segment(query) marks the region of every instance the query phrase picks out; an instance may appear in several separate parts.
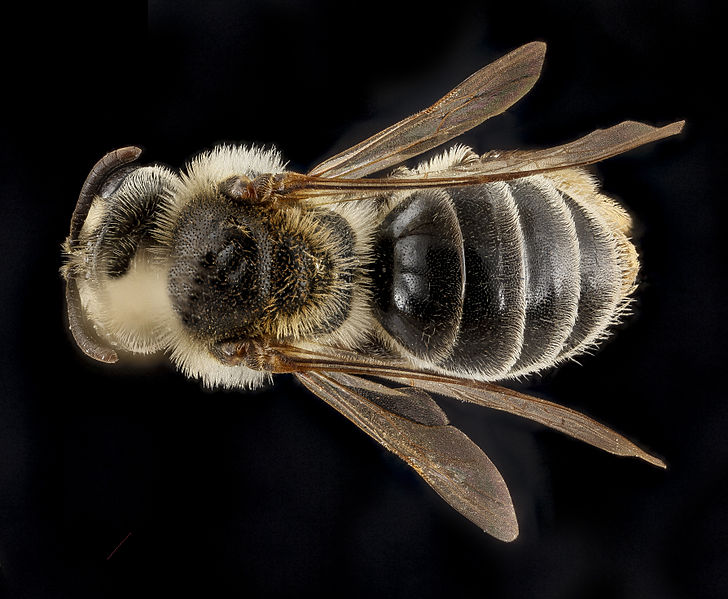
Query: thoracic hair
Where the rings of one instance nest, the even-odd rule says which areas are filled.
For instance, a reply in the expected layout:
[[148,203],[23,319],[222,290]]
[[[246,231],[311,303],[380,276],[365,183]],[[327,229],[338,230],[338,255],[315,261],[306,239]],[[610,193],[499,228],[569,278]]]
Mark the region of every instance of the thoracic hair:
[[99,336],[113,347],[134,352],[168,351],[174,361],[187,375],[201,378],[208,386],[247,387],[259,385],[267,376],[242,366],[225,366],[210,354],[211,346],[217,342],[240,337],[265,337],[288,341],[319,338],[346,344],[351,340],[352,332],[364,326],[368,292],[363,276],[373,224],[373,209],[341,205],[340,210],[296,206],[276,210],[262,206],[237,204],[218,190],[220,183],[231,176],[283,172],[284,166],[277,150],[221,145],[193,159],[179,176],[163,166],[141,167],[119,176],[121,183],[96,196],[77,241],[65,243],[63,275],[77,279],[84,312]]

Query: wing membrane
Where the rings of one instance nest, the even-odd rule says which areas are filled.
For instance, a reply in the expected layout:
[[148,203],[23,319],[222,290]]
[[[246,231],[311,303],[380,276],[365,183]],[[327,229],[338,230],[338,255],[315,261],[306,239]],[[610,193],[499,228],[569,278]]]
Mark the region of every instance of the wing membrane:
[[[551,402],[490,383],[469,381],[468,384],[450,382],[446,383],[423,380],[410,380],[414,388],[424,389],[494,409],[508,412],[539,423],[615,455],[639,458],[653,465],[665,468],[665,463],[658,458],[649,454],[627,439],[604,425],[574,410]],[[404,378],[392,377],[392,380],[403,382]]]
[[399,387],[394,389],[378,382],[341,373],[330,373],[329,376],[342,384],[347,386],[367,400],[396,415],[420,424],[430,426],[445,425],[449,423],[446,415],[439,406],[426,391],[410,386]]
[[464,174],[474,173],[478,175],[504,175],[509,178],[524,176],[548,171],[587,165],[602,161],[643,145],[680,133],[684,125],[684,121],[678,121],[662,127],[655,127],[635,121],[626,121],[605,129],[598,129],[587,135],[571,142],[550,148],[538,150],[491,152],[483,156],[479,162],[454,169]]
[[349,178],[360,177],[383,170],[440,145],[474,127],[489,118],[503,112],[527,93],[539,77],[543,62],[546,46],[540,42],[532,42],[521,47],[476,72],[430,107],[403,120],[345,151],[319,164],[309,172],[310,176]]
[[353,352],[338,352],[334,355],[289,347],[280,349],[286,355],[282,359],[286,365],[279,372],[335,372],[363,376],[372,376],[390,380],[431,393],[435,393],[514,414],[539,423],[615,455],[627,457],[635,457],[662,468],[667,467],[660,459],[648,453],[623,436],[602,424],[572,409],[491,383],[414,370],[400,363],[364,360]]
[[[626,121],[610,128],[595,131],[572,142],[541,150],[490,152],[474,162],[443,172],[441,176],[416,176],[396,178],[350,179],[330,179],[325,177],[288,173],[281,174],[275,192],[280,197],[289,200],[304,200],[326,195],[326,202],[337,202],[363,199],[361,195],[349,196],[345,194],[366,192],[377,193],[407,189],[442,188],[465,186],[512,179],[562,169],[583,166],[604,160],[640,146],[680,133],[684,125],[684,120],[661,127],[656,127],[633,121]],[[332,200],[331,194],[344,194]]]
[[[390,451],[396,454],[415,470],[443,499],[486,532],[503,541],[511,541],[518,536],[518,525],[511,498],[506,485],[498,470],[481,450],[457,428],[444,423],[427,425],[406,418],[382,407],[375,401],[369,381],[341,373],[309,372],[296,374],[303,384]],[[369,394],[362,393],[361,389],[369,389]]]

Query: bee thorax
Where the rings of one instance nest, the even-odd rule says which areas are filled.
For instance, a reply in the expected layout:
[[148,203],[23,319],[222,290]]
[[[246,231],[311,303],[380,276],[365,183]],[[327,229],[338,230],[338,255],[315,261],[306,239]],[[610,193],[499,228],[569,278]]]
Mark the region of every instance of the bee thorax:
[[243,204],[224,197],[193,201],[181,215],[175,233],[169,280],[169,290],[173,305],[186,330],[196,338],[211,342],[229,339],[248,339],[258,337],[289,338],[336,327],[346,316],[351,283],[351,250],[348,246],[345,221],[330,212],[304,213],[262,209],[254,204]]

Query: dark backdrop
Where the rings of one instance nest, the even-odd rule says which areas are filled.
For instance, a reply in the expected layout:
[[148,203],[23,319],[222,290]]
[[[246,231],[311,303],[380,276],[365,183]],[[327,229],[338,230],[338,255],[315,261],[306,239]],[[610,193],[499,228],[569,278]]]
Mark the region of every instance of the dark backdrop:
[[[724,288],[726,264],[718,208],[721,204],[725,129],[719,85],[726,61],[709,2],[599,1],[406,3],[279,2],[188,2],[114,3],[91,9],[27,6],[5,19],[2,130],[0,379],[0,592],[15,597],[169,596],[186,589],[204,596],[306,596],[327,591],[355,596],[412,597],[723,597],[728,591],[728,464]],[[636,217],[644,269],[634,315],[597,354],[524,384],[522,388],[579,409],[609,424],[665,458],[668,471],[614,457],[519,419],[452,402],[443,404],[451,418],[488,452],[511,486],[522,534],[512,545],[494,541],[452,510],[413,473],[331,409],[285,376],[273,388],[252,394],[206,392],[160,363],[104,366],[81,356],[65,329],[59,249],[82,181],[93,163],[112,147],[143,145],[146,159],[179,167],[193,154],[222,140],[276,144],[299,170],[427,105],[485,63],[534,38],[549,43],[544,74],[532,92],[513,109],[465,136],[478,149],[551,146],[628,118],[661,124],[685,117],[686,134],[608,161],[597,168],[607,192],[623,200]]]

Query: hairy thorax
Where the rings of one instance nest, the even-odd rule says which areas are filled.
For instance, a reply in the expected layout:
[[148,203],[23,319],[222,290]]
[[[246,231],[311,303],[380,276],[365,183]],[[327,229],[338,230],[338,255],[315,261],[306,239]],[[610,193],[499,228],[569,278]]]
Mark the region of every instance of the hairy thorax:
[[212,342],[238,338],[270,337],[283,340],[332,331],[344,321],[348,313],[355,273],[351,230],[344,219],[328,210],[305,210],[298,207],[277,209],[236,202],[224,196],[198,198],[190,202],[180,215],[175,230],[169,277],[169,290],[174,308],[188,332],[196,338]]

